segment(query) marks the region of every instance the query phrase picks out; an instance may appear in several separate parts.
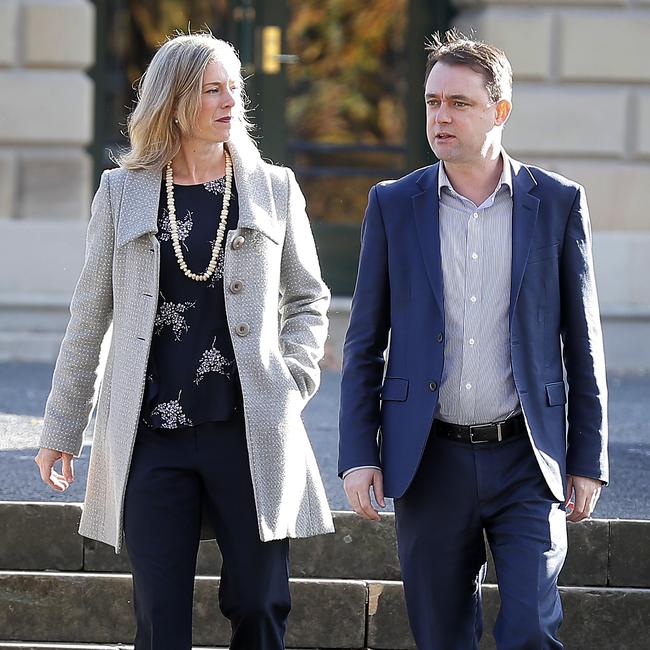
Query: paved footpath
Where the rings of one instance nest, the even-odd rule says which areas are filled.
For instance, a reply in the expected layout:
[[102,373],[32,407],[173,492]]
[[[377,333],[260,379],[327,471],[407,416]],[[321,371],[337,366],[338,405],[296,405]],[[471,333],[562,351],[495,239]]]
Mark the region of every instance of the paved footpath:
[[[0,363],[0,450],[0,489],[0,500],[59,501],[83,501],[89,449],[86,444],[81,458],[75,460],[76,481],[65,494],[56,493],[41,483],[33,460],[46,399],[50,386],[53,367],[49,364],[28,364]],[[650,375],[640,376],[609,376],[611,485],[604,490],[594,517],[610,518],[650,519]],[[321,389],[305,410],[305,420],[324,480],[329,501],[332,509],[348,509],[340,482],[336,475],[338,394],[339,374],[334,371],[324,371]]]

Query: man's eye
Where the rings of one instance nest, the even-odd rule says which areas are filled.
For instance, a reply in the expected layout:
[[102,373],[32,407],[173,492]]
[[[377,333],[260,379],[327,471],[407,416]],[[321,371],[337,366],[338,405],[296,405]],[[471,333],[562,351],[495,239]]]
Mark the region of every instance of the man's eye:
[[468,106],[468,104],[463,102],[457,102],[459,101],[455,102],[455,106],[459,108],[463,108]]

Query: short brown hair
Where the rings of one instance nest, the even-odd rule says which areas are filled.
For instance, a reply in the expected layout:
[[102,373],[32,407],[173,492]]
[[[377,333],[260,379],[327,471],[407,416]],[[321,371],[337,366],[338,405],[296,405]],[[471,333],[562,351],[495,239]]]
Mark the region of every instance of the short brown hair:
[[434,33],[426,44],[424,49],[428,52],[425,76],[425,85],[431,71],[436,63],[445,63],[449,65],[463,65],[467,66],[484,77],[486,89],[491,102],[496,102],[502,99],[511,99],[512,93],[512,68],[504,52],[496,47],[474,39],[465,35],[454,28],[446,31],[442,35],[438,32]]

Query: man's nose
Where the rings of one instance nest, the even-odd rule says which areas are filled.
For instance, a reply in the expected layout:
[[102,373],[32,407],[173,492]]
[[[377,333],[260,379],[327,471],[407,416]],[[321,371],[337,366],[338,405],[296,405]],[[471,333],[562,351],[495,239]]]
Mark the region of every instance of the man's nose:
[[435,113],[435,119],[436,123],[448,123],[451,117],[448,109],[446,103],[442,102]]

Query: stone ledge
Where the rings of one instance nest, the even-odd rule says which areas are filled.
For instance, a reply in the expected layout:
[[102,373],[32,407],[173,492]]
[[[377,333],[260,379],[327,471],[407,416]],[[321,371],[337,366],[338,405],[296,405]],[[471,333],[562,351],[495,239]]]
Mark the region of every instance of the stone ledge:
[[[650,590],[595,589],[576,587],[562,587],[560,591],[565,613],[565,618],[560,635],[567,648],[603,648],[603,639],[607,639],[607,648],[627,648],[631,650],[641,649],[647,634],[648,613],[650,606]],[[368,645],[376,650],[415,650],[415,645],[407,623],[402,584],[393,582],[369,582]],[[498,591],[495,586],[485,586],[483,590],[484,636],[480,650],[494,650],[495,646],[491,633],[498,613],[499,602]]]
[[[647,43],[650,38],[650,14],[647,10],[631,11],[623,11],[619,10],[569,11],[559,13],[560,53],[560,77],[565,80],[609,81],[620,82],[650,82],[650,67],[647,63],[647,53],[643,52],[643,43]],[[597,48],[598,44],[610,42],[612,34],[625,34],[624,38],[617,39],[617,46],[609,49],[605,56],[598,56]]]
[[589,86],[539,85],[525,83],[515,85],[513,93],[513,111],[504,131],[504,146],[514,156],[544,156],[554,155],[567,156],[624,157],[627,116],[628,92],[625,88]]
[[[93,104],[94,85],[84,73],[72,70],[68,71],[5,70],[0,72],[0,143],[51,144],[67,144],[84,146],[92,142]],[[47,97],[47,111],[43,106],[43,99]]]
[[[539,7],[540,4],[552,6],[561,6],[566,7],[567,5],[582,6],[624,6],[628,5],[628,0],[451,0],[452,5],[460,9],[467,9],[473,7],[493,7],[501,5],[528,7]],[[637,2],[650,2],[650,0],[637,0]]]
[[95,9],[93,3],[84,0],[24,0],[23,6],[24,42],[23,61],[25,65],[35,67],[68,67],[84,69],[91,66],[95,57]]
[[1,503],[0,512],[0,569],[44,570],[49,569],[78,571],[83,569],[83,539],[77,533],[81,510],[80,504],[51,503],[46,506],[37,503],[19,502]]
[[[15,217],[16,207],[17,165],[17,161],[15,153],[11,150],[0,150],[0,220],[9,219]],[[1,19],[1,9],[0,11],[0,21]]]
[[[132,643],[134,631],[131,576],[122,574],[0,572],[0,629],[7,640],[23,640],[88,643]],[[365,638],[366,588],[365,582],[336,580],[292,580],[290,584],[293,604],[288,624],[287,641],[288,647],[337,648],[363,648]],[[218,609],[219,578],[198,577],[195,582],[194,617],[194,643],[198,645],[226,645],[230,638],[230,625]]]
[[[86,573],[103,572],[130,572],[130,567],[126,553],[115,554],[113,547],[79,536],[77,530],[82,504],[68,503],[0,502],[0,568],[11,570],[55,569],[73,571],[83,569]],[[335,511],[333,515],[337,533],[302,540],[291,540],[292,576],[298,578],[318,578],[356,580],[399,580],[400,574],[394,526],[394,513],[383,514],[379,523],[362,520],[351,512]],[[569,552],[560,579],[560,585],[650,587],[650,560],[641,556],[644,546],[650,547],[650,521],[616,520],[589,520],[568,526]],[[221,558],[215,542],[201,542],[197,564],[197,576],[214,576],[220,572]],[[35,532],[39,530],[57,530],[59,545]],[[494,573],[490,570],[488,582],[495,581]],[[636,558],[634,564],[628,561],[632,555]],[[83,545],[83,560],[79,557]]]
[[514,79],[545,79],[551,75],[551,54],[553,13],[538,9],[498,8],[488,11],[468,11],[461,14],[454,20],[454,24],[465,34],[469,34],[472,28],[476,30],[477,37],[504,50],[512,66]]
[[636,96],[636,127],[634,143],[634,154],[639,158],[650,159],[650,91],[639,91]]
[[611,520],[610,525],[609,562],[609,585],[616,587],[650,587],[650,527],[646,521],[633,521]]
[[12,66],[16,64],[17,50],[17,38],[18,6],[16,0],[4,0],[0,5],[0,66]]

